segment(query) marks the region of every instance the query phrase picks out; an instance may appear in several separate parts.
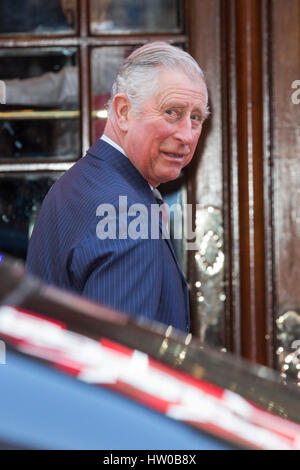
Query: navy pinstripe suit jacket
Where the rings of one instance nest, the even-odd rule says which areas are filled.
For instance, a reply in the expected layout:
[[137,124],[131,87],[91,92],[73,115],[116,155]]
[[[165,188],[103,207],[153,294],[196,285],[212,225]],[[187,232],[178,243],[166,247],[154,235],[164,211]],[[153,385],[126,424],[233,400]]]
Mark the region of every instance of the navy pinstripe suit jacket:
[[125,156],[109,144],[99,139],[89,150],[86,156],[80,160],[72,167],[52,186],[43,203],[30,240],[27,257],[26,268],[28,272],[40,277],[46,282],[80,294],[85,297],[134,316],[143,316],[151,320],[155,320],[188,332],[190,326],[188,293],[186,281],[177,260],[170,240],[161,239],[141,238],[135,239],[118,237],[118,229],[116,238],[99,239],[96,233],[97,225],[100,219],[96,214],[97,208],[100,204],[111,204],[116,210],[116,216],[118,220],[119,196],[126,196],[128,207],[139,202],[150,210],[151,204],[157,204],[148,183]]

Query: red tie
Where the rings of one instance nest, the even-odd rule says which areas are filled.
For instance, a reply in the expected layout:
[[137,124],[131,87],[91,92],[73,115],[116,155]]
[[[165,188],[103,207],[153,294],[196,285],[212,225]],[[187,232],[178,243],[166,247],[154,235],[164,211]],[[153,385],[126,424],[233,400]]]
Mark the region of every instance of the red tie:
[[152,192],[154,196],[158,202],[162,209],[162,218],[166,229],[168,230],[168,215],[166,207],[166,205],[161,194],[157,188],[153,188],[152,191]]

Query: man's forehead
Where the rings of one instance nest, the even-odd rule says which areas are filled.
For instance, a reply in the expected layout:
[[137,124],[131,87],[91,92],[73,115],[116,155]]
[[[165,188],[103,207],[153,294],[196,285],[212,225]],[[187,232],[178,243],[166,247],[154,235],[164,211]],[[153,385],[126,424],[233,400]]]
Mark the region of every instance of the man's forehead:
[[203,99],[206,103],[206,89],[204,81],[200,75],[191,77],[182,71],[180,70],[162,70],[159,75],[158,86],[158,91],[156,95],[157,100],[160,102],[171,100],[190,101],[191,99],[198,100],[203,103]]
[[206,95],[203,85],[201,89],[181,88],[174,88],[170,87],[162,91],[157,94],[157,102],[159,106],[164,107],[162,106],[187,107],[193,105],[194,108],[201,107],[206,103]]

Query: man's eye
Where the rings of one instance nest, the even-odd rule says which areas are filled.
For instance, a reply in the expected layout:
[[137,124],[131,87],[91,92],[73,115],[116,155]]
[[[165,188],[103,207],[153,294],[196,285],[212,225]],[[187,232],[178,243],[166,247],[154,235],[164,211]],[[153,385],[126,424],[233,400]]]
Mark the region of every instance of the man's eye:
[[199,127],[203,124],[203,120],[201,115],[197,114],[193,114],[192,116],[191,114],[191,120],[194,126],[198,128]]
[[166,109],[166,114],[167,114],[171,116],[176,116],[176,111],[169,109],[167,111]]
[[175,109],[167,109],[165,112],[166,116],[167,114],[167,119],[171,122],[177,122],[181,117],[182,113],[179,111]]

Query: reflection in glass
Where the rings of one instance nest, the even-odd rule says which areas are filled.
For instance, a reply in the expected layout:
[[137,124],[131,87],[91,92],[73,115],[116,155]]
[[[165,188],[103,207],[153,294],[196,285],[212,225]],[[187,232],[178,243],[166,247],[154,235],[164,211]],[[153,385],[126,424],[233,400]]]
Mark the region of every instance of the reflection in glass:
[[90,0],[91,33],[98,34],[135,31],[150,32],[164,31],[167,32],[177,32],[181,30],[181,0]]
[[95,48],[92,52],[92,92],[93,114],[93,141],[100,137],[102,134],[105,126],[107,114],[106,105],[109,99],[112,85],[116,76],[118,70],[125,56],[129,54],[131,50],[126,47],[112,47],[107,47]]
[[[185,238],[184,217],[186,216],[184,212],[185,188],[184,172],[182,172],[181,176],[176,180],[161,184],[159,189],[163,196],[164,201],[169,209],[169,228],[170,238],[178,261],[184,273],[187,274],[187,252],[185,248]],[[183,236],[178,237],[181,233]]]
[[6,85],[6,105],[0,105],[0,159],[4,159],[37,158],[42,159],[47,157],[69,159],[76,159],[79,155],[79,113],[77,52],[75,48],[36,48],[16,49],[0,49],[0,80],[4,80]]
[[6,175],[4,174],[0,175],[0,253],[4,252],[13,256],[20,257],[25,259],[27,251],[27,247],[31,232],[42,202],[46,194],[52,185],[62,173],[53,173],[49,174],[37,173],[28,173],[23,176]]
[[0,5],[0,34],[16,34],[20,33],[40,35],[49,34],[63,34],[75,32],[76,24],[76,10],[77,0],[52,0],[48,1],[42,0],[1,0]]

